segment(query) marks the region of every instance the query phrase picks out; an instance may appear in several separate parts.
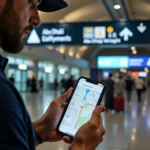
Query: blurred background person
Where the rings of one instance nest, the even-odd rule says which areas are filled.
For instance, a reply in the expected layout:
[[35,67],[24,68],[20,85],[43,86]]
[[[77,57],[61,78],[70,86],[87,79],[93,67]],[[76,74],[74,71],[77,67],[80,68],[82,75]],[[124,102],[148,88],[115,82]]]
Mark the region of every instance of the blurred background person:
[[65,78],[62,78],[61,83],[61,93],[64,93],[66,88],[65,89],[66,83],[66,82]]
[[37,92],[38,91],[37,88],[37,81],[35,77],[36,76],[33,76],[31,82],[31,92]]
[[58,89],[58,82],[57,78],[55,78],[54,83],[54,91],[56,92]]
[[31,89],[31,79],[28,77],[26,81],[26,87],[27,91],[30,91]]
[[105,97],[105,106],[107,110],[113,110],[114,109],[113,105],[114,107],[114,93],[115,83],[113,79],[113,76],[110,72],[109,77],[106,81],[105,79],[106,90]]
[[127,74],[126,80],[125,78],[125,83],[126,95],[128,103],[131,101],[132,94],[132,90],[133,88],[134,82],[129,74],[128,76]]
[[116,112],[120,111],[124,111],[124,98],[125,84],[123,77],[120,75],[118,79],[118,81],[115,85],[115,90],[116,96],[114,100],[114,108]]
[[144,80],[140,77],[138,77],[135,81],[135,87],[137,92],[138,102],[140,103],[141,102],[141,98],[142,96],[143,90],[145,86]]
[[66,88],[65,86],[66,90],[65,88],[66,92],[70,87],[74,87],[74,84],[73,75],[70,75],[69,79],[66,80]]
[[123,96],[124,97],[125,86],[125,82],[122,76],[120,74],[119,76],[118,81],[115,85],[116,88],[115,89],[116,95]]
[[42,76],[40,80],[39,79],[40,90],[43,90],[43,87],[44,81]]

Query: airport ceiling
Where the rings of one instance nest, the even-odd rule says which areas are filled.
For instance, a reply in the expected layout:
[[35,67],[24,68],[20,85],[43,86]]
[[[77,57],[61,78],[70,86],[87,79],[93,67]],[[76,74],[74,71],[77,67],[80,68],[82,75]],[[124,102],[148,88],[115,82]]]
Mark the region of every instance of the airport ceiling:
[[[63,23],[70,22],[77,22],[98,21],[102,21],[123,20],[149,20],[150,18],[150,0],[66,0],[66,1],[69,5],[69,7],[60,11],[52,13],[46,13],[40,12],[41,20],[43,23],[48,22],[59,22]],[[99,47],[97,46],[77,46],[57,47],[51,47],[50,45],[49,49],[56,49],[62,53],[68,54],[68,55],[77,57],[78,58],[82,58],[89,59],[95,55],[99,54],[104,51]],[[122,7],[118,10],[114,9],[114,5],[115,5],[118,4]],[[149,48],[148,48],[143,51],[149,52]],[[113,54],[118,53],[114,49]],[[126,49],[122,50],[126,53],[127,49],[125,50]],[[112,52],[112,50],[107,50],[107,52],[110,51]],[[139,51],[143,50],[141,49],[139,47]]]

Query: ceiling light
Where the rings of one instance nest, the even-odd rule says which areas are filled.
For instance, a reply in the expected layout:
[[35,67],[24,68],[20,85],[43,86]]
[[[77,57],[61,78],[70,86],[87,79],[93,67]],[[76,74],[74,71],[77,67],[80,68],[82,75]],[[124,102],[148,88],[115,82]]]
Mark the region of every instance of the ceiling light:
[[78,54],[76,54],[76,58],[78,58],[79,60],[80,56],[79,54]]
[[132,130],[133,133],[136,133],[136,129],[135,126]]
[[132,141],[135,141],[135,135],[132,135],[131,138]]
[[65,51],[65,48],[63,47],[62,46],[59,50],[59,51],[62,55]]
[[125,69],[121,68],[120,71],[120,72],[125,73],[127,73],[127,69]]
[[122,7],[119,5],[114,5],[114,9],[120,9]]
[[87,46],[83,46],[79,49],[82,51],[84,51],[89,47]]
[[134,54],[137,54],[137,51],[135,50],[134,49],[132,53]]
[[127,73],[127,71],[128,70],[124,69],[124,73]]
[[51,46],[46,47],[50,50],[53,50],[53,47]]
[[132,45],[131,50],[135,51],[133,50],[135,50],[137,49],[133,46]]
[[74,53],[73,54],[73,50],[70,50],[68,54],[69,56],[73,57]]

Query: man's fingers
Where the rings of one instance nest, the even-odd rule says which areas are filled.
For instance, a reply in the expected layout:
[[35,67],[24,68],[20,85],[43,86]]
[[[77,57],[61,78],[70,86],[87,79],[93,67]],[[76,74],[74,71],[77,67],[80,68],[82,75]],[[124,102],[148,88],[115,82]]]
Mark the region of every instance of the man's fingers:
[[64,142],[70,144],[72,143],[72,139],[66,136],[64,136],[63,139]]
[[73,89],[74,88],[69,88],[69,90],[63,94],[58,98],[58,101],[61,102],[62,105],[67,99],[68,98],[71,96]]
[[97,106],[94,111],[93,110],[92,116],[90,120],[90,124],[91,122],[92,124],[97,126],[102,123],[102,119],[100,113],[105,111],[105,107],[104,107],[100,105],[101,106]]
[[101,137],[102,135],[103,137],[106,132],[102,124],[101,125],[98,129],[97,132],[100,133]]
[[61,104],[61,108],[64,110],[66,108],[67,104]]

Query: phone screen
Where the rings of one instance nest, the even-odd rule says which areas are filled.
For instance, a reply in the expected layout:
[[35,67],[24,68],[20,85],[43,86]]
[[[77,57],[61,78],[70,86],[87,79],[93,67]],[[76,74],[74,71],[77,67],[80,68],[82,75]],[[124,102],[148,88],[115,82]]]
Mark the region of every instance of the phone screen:
[[91,117],[92,113],[96,106],[98,102],[104,88],[105,87],[101,84],[97,84],[97,85],[86,81],[86,79],[80,79],[72,97],[70,102],[59,127],[59,131],[60,131],[66,134],[70,135],[74,137],[76,133],[81,126],[89,121]]

